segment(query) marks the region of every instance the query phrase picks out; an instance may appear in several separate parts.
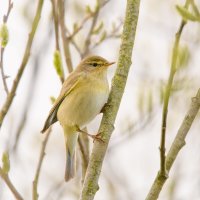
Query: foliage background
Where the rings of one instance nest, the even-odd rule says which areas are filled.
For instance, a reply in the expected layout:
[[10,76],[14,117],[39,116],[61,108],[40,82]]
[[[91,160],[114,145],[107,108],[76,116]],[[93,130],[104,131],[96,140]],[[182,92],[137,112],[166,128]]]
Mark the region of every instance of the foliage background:
[[[150,0],[141,2],[137,34],[133,55],[133,66],[130,72],[125,93],[122,100],[115,127],[115,131],[112,138],[104,164],[100,181],[100,190],[96,196],[96,200],[107,199],[113,200],[122,199],[144,199],[159,168],[159,153],[158,149],[160,137],[162,106],[162,92],[168,77],[173,41],[181,19],[175,8],[175,4],[183,4],[183,1],[168,1]],[[11,165],[10,177],[17,188],[26,199],[31,199],[32,183],[37,164],[42,141],[45,137],[39,133],[49,110],[51,106],[50,96],[57,96],[61,86],[59,79],[53,66],[53,55],[55,47],[53,24],[51,18],[51,2],[45,0],[41,20],[34,41],[30,59],[18,89],[14,101],[1,129],[0,142],[0,156],[5,150],[9,150]],[[168,150],[187,109],[191,98],[196,92],[200,85],[199,72],[199,42],[200,24],[189,22],[184,30],[181,42],[183,55],[180,59],[183,63],[177,73],[175,79],[174,90],[171,97],[168,118],[167,141],[166,146]],[[45,158],[41,174],[38,191],[41,199],[77,199],[80,191],[81,168],[79,168],[75,179],[68,183],[64,183],[64,171],[65,157],[64,142],[61,128],[58,123],[54,127],[47,146]],[[159,199],[179,199],[183,200],[200,198],[200,178],[199,174],[200,158],[198,153],[200,149],[199,132],[199,117],[194,123],[187,140],[187,144],[180,154],[170,174],[170,178],[161,194]],[[10,87],[20,64],[37,1],[22,1],[14,1],[14,7],[8,20],[9,40],[4,59],[4,69],[9,76],[8,83]],[[112,30],[112,22],[118,24],[124,17],[126,1],[122,0],[116,1],[110,0],[100,13],[99,20],[104,22],[104,29],[108,32]],[[95,6],[95,1],[67,1],[66,12],[66,24],[72,31],[74,22],[80,22],[85,14],[86,5]],[[120,41],[120,38],[107,40],[91,51],[95,54],[99,54],[111,61],[117,60]],[[0,179],[0,199],[13,199],[12,194]],[[13,150],[16,139],[16,135],[21,119],[25,125],[20,139],[17,148]],[[87,22],[76,38],[77,43],[81,45],[90,24]],[[89,132],[94,133],[98,128],[101,115],[88,126]],[[71,45],[73,63],[74,67],[80,62],[80,56]],[[6,11],[8,2],[2,0],[0,8],[0,20]],[[3,104],[6,95],[1,81],[0,88],[0,104]],[[109,80],[111,80],[114,72],[114,68],[109,71]],[[99,39],[94,37],[92,43]],[[27,113],[23,120],[23,113]],[[199,8],[200,2],[196,1]]]

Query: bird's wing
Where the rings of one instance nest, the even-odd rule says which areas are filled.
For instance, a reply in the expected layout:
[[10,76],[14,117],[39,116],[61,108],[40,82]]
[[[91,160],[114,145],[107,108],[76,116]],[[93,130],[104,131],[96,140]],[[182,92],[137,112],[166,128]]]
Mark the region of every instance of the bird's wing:
[[82,78],[83,78],[83,74],[81,73],[76,73],[78,74],[71,73],[64,83],[61,90],[60,94],[56,100],[51,110],[50,111],[48,116],[45,122],[43,129],[40,131],[43,133],[54,123],[57,121],[57,112],[60,105],[63,101],[79,83]]

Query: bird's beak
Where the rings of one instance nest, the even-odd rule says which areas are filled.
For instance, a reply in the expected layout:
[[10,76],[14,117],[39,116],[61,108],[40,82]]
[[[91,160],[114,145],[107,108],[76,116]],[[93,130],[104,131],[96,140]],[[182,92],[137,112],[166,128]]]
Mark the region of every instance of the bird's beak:
[[115,62],[111,62],[107,64],[106,63],[106,67],[110,66],[114,64],[115,64]]

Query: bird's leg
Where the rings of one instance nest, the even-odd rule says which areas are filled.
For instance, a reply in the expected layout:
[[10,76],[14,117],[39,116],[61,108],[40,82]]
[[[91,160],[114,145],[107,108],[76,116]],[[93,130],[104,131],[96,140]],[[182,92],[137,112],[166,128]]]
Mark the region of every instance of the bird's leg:
[[80,129],[79,126],[76,125],[76,130],[77,132],[85,134],[93,139],[93,143],[95,139],[96,140],[97,140],[101,142],[105,142],[100,138],[100,134],[102,133],[99,133],[95,135],[90,134],[85,131]]

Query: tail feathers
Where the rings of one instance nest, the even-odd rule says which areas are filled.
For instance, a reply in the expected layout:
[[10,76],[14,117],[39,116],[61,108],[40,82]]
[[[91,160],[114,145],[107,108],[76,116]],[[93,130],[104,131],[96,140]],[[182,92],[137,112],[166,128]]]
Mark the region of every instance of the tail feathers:
[[66,182],[73,178],[75,174],[75,151],[72,156],[70,152],[69,150],[69,148],[66,153],[67,154],[66,157],[66,163],[65,176],[65,180]]

